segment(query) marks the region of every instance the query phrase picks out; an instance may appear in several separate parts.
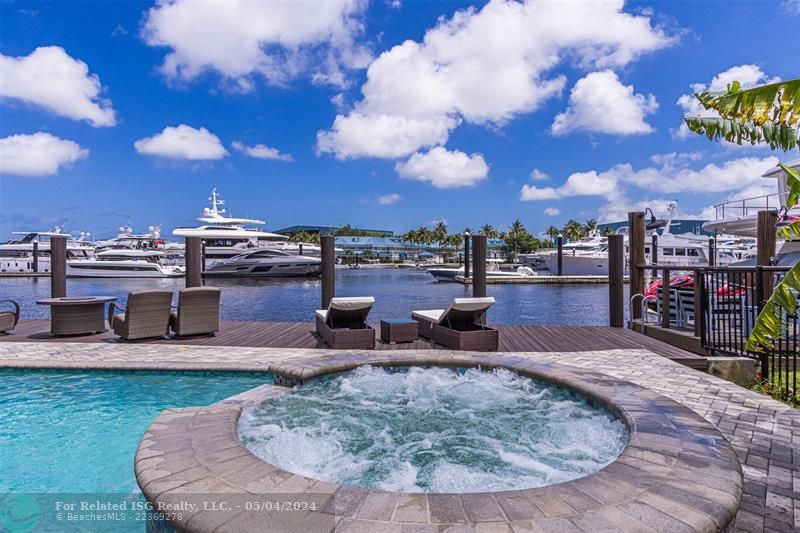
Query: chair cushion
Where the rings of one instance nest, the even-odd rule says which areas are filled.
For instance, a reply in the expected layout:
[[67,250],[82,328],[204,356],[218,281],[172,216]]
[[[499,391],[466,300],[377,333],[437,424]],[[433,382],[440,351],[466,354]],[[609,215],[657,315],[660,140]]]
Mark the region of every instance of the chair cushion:
[[370,308],[375,303],[375,299],[372,297],[338,297],[336,298],[332,298],[328,309],[333,309],[345,311],[352,311]]
[[445,310],[443,309],[437,309],[433,310],[428,310],[412,311],[412,317],[420,319],[429,321],[438,322],[441,316],[444,314]]
[[326,318],[327,314],[327,310],[316,310],[315,315],[324,321]]
[[492,297],[480,297],[478,298],[455,298],[450,307],[455,310],[464,312],[475,311],[485,311],[495,303],[495,299]]

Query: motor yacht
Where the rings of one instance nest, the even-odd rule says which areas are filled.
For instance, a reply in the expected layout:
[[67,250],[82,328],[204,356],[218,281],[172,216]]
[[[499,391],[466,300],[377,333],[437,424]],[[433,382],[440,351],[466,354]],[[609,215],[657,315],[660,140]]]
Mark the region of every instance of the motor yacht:
[[209,198],[210,206],[203,209],[202,215],[196,219],[204,224],[197,227],[178,227],[173,232],[173,236],[184,237],[199,237],[203,239],[205,244],[205,254],[207,267],[218,261],[232,258],[253,249],[272,248],[285,252],[289,255],[298,255],[302,251],[303,255],[319,255],[319,247],[315,245],[306,243],[289,243],[286,236],[265,231],[253,226],[263,226],[266,222],[261,220],[231,217],[226,215],[226,210],[222,207],[225,202],[220,197],[215,188]]
[[38,272],[50,272],[50,238],[67,236],[67,259],[88,259],[94,255],[94,245],[88,240],[89,234],[83,232],[77,240],[69,234],[63,232],[63,227],[57,227],[53,230],[48,232],[32,231],[28,232],[13,232],[12,235],[19,236],[0,245],[0,272],[9,272],[28,273],[33,272],[34,260],[34,249],[37,250]]
[[115,238],[97,241],[95,251],[100,252],[111,250],[156,250],[164,253],[159,259],[159,264],[181,266],[185,264],[185,249],[184,243],[170,242],[162,238],[160,225],[149,226],[147,232],[137,235],[130,226],[123,226],[119,228],[118,234]]
[[321,259],[317,257],[290,254],[284,251],[271,248],[256,248],[235,256],[217,261],[207,267],[205,273],[206,277],[313,277],[321,274]]
[[175,265],[166,265],[161,262],[165,255],[163,251],[153,250],[142,250],[121,248],[102,251],[97,253],[93,259],[67,260],[67,277],[79,278],[166,278],[183,276],[185,272],[182,267]]

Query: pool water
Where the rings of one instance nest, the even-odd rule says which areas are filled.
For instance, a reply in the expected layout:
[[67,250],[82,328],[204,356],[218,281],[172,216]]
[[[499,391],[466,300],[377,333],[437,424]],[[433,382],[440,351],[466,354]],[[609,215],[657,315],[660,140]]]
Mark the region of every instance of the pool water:
[[167,408],[207,405],[273,380],[271,375],[252,373],[119,371],[52,371],[2,369],[0,373],[0,492],[93,493],[130,493],[138,491],[133,466],[135,451],[144,432],[161,411]]
[[237,430],[243,443],[259,457],[286,470],[312,478],[373,489],[406,492],[463,493],[526,489],[562,482],[593,473],[616,459],[627,443],[627,427],[610,412],[565,389],[503,370],[490,371],[413,367],[396,370],[366,366],[349,372],[314,380],[281,397],[244,411]]

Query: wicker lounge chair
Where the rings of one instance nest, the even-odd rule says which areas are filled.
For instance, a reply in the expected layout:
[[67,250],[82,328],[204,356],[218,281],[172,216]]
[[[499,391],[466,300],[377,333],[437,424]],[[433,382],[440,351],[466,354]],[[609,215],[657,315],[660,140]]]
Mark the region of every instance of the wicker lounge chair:
[[366,323],[367,317],[374,303],[374,297],[350,297],[348,298],[333,298],[327,310],[316,310],[316,331],[331,348],[338,349],[374,349],[376,331]]
[[499,338],[498,331],[485,325],[485,315],[487,311],[495,302],[493,297],[481,298],[455,298],[447,309],[413,311],[412,317],[419,322],[419,335],[432,340],[437,343],[454,350],[477,351],[498,351]]
[[115,309],[120,309],[113,303],[109,305],[108,314],[109,325],[114,333],[127,340],[131,340],[166,336],[168,332],[172,295],[172,291],[156,290],[146,290],[129,293],[126,308],[122,310],[125,314],[115,314]]
[[0,334],[3,334],[14,329],[19,320],[20,312],[20,307],[17,302],[10,300],[2,300],[0,303],[12,304],[14,311],[0,311]]
[[209,287],[196,287],[180,290],[178,297],[178,304],[176,312],[171,313],[169,321],[170,327],[177,336],[186,336],[208,334],[213,334],[219,331],[219,321],[220,289]]

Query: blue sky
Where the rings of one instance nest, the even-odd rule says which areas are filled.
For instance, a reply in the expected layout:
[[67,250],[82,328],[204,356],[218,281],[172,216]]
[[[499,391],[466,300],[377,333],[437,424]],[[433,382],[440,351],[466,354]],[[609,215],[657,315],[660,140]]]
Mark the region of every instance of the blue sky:
[[9,2],[0,2],[0,234],[66,223],[68,231],[92,231],[99,237],[113,235],[119,225],[172,227],[192,223],[216,186],[234,215],[264,218],[271,229],[297,224],[352,225],[401,231],[444,218],[453,230],[488,223],[503,229],[516,217],[536,232],[575,218],[615,219],[630,209],[649,205],[661,212],[668,201],[677,200],[683,215],[702,216],[709,206],[729,198],[772,192],[770,183],[757,177],[781,157],[765,148],[725,147],[680,131],[680,122],[696,83],[711,87],[736,79],[751,84],[799,76],[800,47],[793,36],[800,21],[800,2],[790,1],[557,3],[532,1],[495,3],[332,0],[323,4],[260,3],[239,10],[236,2],[198,4],[193,0],[159,2]]

